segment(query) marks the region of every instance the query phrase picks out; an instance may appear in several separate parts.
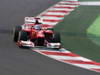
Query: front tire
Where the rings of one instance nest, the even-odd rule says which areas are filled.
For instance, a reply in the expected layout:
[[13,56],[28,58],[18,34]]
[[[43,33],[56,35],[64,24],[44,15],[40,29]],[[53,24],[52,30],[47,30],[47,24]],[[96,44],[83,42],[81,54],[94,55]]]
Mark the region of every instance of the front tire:
[[14,30],[14,35],[13,33],[14,37],[13,35],[13,41],[16,42],[17,42],[19,37],[19,33],[21,30],[21,26],[16,26]]
[[52,42],[55,43],[61,43],[61,39],[60,34],[61,33],[55,32],[53,36],[53,38]]
[[19,39],[25,41],[29,40],[28,39],[28,33],[25,31],[21,31],[20,34]]

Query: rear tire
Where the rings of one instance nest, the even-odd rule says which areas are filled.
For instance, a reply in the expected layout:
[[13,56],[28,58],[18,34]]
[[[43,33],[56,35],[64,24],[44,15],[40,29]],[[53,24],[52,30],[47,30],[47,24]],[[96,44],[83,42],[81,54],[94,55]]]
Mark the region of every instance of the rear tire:
[[14,30],[14,35],[13,33],[14,37],[13,35],[13,41],[16,42],[17,42],[19,37],[19,33],[21,30],[22,29],[21,26],[16,26]]

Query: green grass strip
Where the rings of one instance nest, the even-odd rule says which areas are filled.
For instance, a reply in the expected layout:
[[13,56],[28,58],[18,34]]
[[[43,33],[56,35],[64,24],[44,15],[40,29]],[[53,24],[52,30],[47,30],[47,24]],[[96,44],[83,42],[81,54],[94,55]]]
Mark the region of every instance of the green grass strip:
[[98,45],[100,45],[100,16],[98,16],[96,20],[94,22],[87,30],[88,36],[92,41]]

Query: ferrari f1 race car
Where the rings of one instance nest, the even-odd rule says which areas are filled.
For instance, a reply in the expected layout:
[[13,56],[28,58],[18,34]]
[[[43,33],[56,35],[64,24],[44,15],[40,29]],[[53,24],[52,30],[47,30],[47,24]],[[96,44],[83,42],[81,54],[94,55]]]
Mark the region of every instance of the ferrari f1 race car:
[[39,18],[29,17],[25,17],[25,23],[23,25],[19,25],[14,28],[14,32],[13,37],[14,35],[13,39],[15,43],[16,41],[16,44],[20,47],[30,47],[28,48],[35,47],[44,47],[51,48],[60,49],[61,48],[61,44],[60,35],[57,31],[56,33],[53,28],[46,28],[42,26],[43,24],[42,25],[42,20]]

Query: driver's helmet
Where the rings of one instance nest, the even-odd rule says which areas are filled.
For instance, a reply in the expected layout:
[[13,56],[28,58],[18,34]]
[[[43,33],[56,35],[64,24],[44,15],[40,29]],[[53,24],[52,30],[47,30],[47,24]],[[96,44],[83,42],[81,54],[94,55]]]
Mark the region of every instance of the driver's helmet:
[[34,26],[34,29],[39,30],[43,29],[40,27],[42,26],[38,24]]

